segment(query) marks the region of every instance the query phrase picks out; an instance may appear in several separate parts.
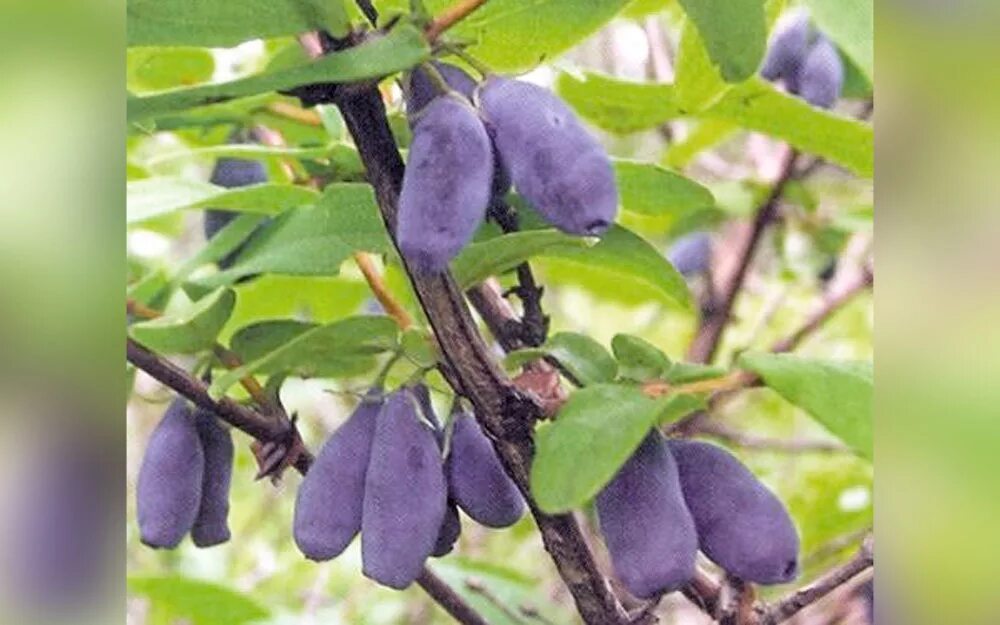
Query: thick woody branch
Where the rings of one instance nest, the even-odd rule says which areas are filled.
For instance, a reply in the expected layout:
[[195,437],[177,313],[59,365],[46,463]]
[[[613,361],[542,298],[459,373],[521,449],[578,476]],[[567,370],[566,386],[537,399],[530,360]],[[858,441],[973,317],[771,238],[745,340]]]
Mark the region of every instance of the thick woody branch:
[[[415,291],[437,338],[457,390],[475,405],[477,417],[491,436],[504,465],[529,502],[547,549],[568,586],[583,619],[589,624],[609,625],[626,621],[624,611],[597,568],[580,529],[571,515],[547,515],[533,506],[528,485],[533,451],[532,429],[540,408],[516,388],[494,360],[476,328],[461,292],[449,274],[419,275],[407,269]],[[337,102],[357,147],[389,233],[394,232],[398,198],[404,167],[387,122],[385,109],[378,91],[372,87],[341,94]]]

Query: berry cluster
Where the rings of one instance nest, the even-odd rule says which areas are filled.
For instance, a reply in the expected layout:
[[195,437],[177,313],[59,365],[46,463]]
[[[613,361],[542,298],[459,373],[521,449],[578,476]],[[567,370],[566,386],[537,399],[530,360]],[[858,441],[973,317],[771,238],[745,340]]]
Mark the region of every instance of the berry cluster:
[[793,14],[780,23],[771,40],[761,73],[764,78],[774,81],[782,80],[789,92],[798,95],[814,106],[830,109],[840,96],[844,80],[844,65],[836,46],[812,25],[808,14],[800,12]]
[[436,62],[430,68],[446,89],[420,68],[410,74],[407,89],[407,108],[414,133],[400,195],[396,233],[401,252],[412,268],[421,273],[438,273],[469,243],[492,203],[504,196],[512,184],[548,223],[572,235],[595,236],[604,233],[614,220],[618,205],[618,192],[610,160],[599,142],[589,134],[566,104],[549,91],[526,82],[491,75],[480,85],[459,68]]

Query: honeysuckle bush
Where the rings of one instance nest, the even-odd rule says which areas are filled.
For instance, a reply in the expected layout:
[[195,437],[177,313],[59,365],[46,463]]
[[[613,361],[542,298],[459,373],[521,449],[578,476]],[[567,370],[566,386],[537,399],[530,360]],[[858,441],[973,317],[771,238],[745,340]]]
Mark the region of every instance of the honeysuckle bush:
[[[871,271],[873,131],[865,117],[872,97],[871,3],[758,1],[544,0],[525,10],[520,0],[490,0],[455,23],[431,45],[427,34],[452,1],[376,2],[378,35],[354,2],[290,0],[242,3],[129,0],[127,63],[128,280],[129,339],[205,380],[210,397],[260,403],[243,382],[252,377],[295,423],[305,445],[315,453],[377,379],[388,389],[424,380],[440,416],[449,415],[456,393],[436,365],[445,359],[387,227],[349,123],[336,105],[302,86],[377,80],[396,144],[405,156],[413,136],[403,93],[410,70],[433,57],[461,66],[478,80],[485,71],[536,83],[562,99],[607,153],[619,195],[616,222],[592,239],[554,229],[514,186],[503,202],[518,227],[493,208],[449,267],[462,290],[495,279],[518,314],[538,303],[549,320],[505,353],[485,318],[475,318],[496,362],[513,378],[541,359],[566,395],[553,401],[555,418],[538,422],[529,490],[547,514],[576,510],[603,563],[604,555],[592,502],[651,429],[691,421],[690,435],[725,445],[787,506],[799,534],[801,574],[796,583],[759,589],[764,601],[776,600],[851,556],[872,521],[871,296],[859,287],[779,355],[771,347],[797,333],[846,284]],[[229,515],[232,539],[206,550],[185,541],[174,551],[153,551],[142,545],[130,496],[128,535],[129,590],[146,622],[243,623],[248,622],[445,623],[454,621],[416,585],[399,593],[362,578],[361,539],[330,563],[308,562],[292,542],[292,513],[301,476],[288,469],[277,480],[254,481],[261,464],[245,433],[234,432],[236,447]],[[561,624],[581,618],[529,515],[504,530],[486,529],[465,517],[453,552],[426,565],[491,623],[512,623],[523,606]],[[790,12],[804,12],[837,49],[844,72],[840,100],[829,110],[818,108],[758,76],[775,23]],[[175,393],[129,367],[130,495],[151,431]],[[766,209],[775,213],[764,224],[707,363],[688,352],[724,306],[725,283],[749,226]],[[709,232],[711,267],[682,274],[667,260],[673,241],[695,232]],[[351,44],[312,61],[295,35],[315,29]],[[703,622],[704,613],[674,594],[659,608],[665,622]],[[221,168],[248,161],[260,164],[248,181],[225,180]],[[223,222],[204,230],[208,209],[232,211]],[[524,262],[544,292],[525,293]],[[709,426],[691,417],[711,402]],[[718,402],[711,392],[735,390]],[[673,72],[656,73],[665,58]]]

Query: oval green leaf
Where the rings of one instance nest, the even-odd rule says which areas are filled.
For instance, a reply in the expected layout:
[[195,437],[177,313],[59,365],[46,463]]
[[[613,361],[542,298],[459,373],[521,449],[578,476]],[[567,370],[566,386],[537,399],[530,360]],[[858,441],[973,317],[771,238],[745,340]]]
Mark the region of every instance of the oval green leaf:
[[235,303],[235,293],[230,289],[226,288],[218,290],[183,309],[152,320],[135,323],[128,328],[131,337],[151,350],[161,353],[193,353],[212,348],[219,333],[231,314]]

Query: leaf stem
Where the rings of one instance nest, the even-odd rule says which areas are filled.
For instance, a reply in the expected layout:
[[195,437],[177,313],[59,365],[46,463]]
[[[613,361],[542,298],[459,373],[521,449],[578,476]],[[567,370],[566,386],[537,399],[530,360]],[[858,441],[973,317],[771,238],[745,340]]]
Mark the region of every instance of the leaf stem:
[[432,20],[425,32],[428,41],[432,43],[444,32],[465,18],[486,3],[488,0],[460,0],[446,9]]
[[364,252],[355,252],[353,256],[355,262],[365,278],[373,294],[385,310],[387,314],[395,320],[401,330],[408,330],[413,324],[413,320],[410,314],[388,289],[381,274],[378,270],[371,255]]

